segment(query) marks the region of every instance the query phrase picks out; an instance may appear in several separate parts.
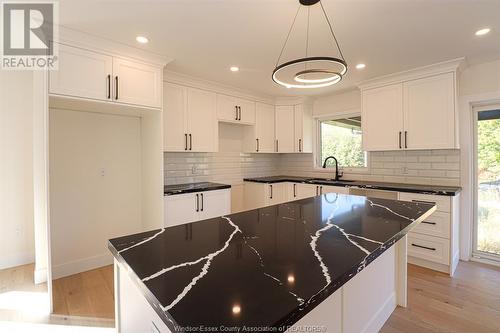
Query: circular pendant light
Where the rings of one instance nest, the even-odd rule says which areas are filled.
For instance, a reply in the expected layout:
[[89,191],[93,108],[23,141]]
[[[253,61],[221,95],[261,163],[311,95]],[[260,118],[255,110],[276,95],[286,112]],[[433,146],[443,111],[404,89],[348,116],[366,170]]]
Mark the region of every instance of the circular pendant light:
[[[299,0],[300,4],[276,64],[272,74],[273,81],[288,88],[306,88],[306,89],[327,87],[339,83],[347,72],[348,67],[341,50],[325,10],[320,0]],[[339,57],[325,56],[308,56],[309,42],[309,24],[310,12],[308,8],[305,57],[285,62],[280,65],[280,61],[300,11],[302,7],[309,7],[319,3],[333,38],[334,43],[339,53]]]

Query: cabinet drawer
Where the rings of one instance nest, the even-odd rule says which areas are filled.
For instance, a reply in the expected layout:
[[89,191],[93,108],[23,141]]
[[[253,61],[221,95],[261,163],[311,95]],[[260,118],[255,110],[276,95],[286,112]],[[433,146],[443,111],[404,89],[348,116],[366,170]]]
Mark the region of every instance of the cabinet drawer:
[[450,239],[450,225],[451,217],[449,213],[439,212],[437,211],[430,216],[413,229],[413,232],[423,234]]
[[446,265],[449,265],[449,252],[450,244],[449,240],[432,236],[419,234],[412,232],[408,233],[408,255],[411,256],[430,261]]
[[451,211],[451,200],[449,196],[430,195],[424,194],[411,193],[407,193],[399,192],[399,200],[406,201],[411,201],[429,203],[437,205],[437,211],[445,212],[450,213]]

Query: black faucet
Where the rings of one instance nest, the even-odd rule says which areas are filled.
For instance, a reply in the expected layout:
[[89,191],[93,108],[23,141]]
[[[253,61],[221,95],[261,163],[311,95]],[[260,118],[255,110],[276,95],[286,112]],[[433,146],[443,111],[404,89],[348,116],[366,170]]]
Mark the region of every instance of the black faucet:
[[337,181],[340,179],[341,175],[339,175],[338,166],[338,161],[334,156],[330,156],[325,159],[322,167],[325,168],[326,168],[327,162],[328,160],[333,159],[335,162],[335,176],[334,180]]

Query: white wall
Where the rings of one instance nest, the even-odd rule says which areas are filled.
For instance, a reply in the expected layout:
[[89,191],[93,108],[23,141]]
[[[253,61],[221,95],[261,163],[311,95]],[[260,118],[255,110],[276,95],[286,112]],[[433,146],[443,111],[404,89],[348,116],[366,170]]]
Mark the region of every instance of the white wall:
[[33,127],[33,74],[28,71],[8,71],[0,70],[0,153],[2,157],[0,164],[0,269],[34,262],[33,199],[33,137],[32,133]]
[[50,176],[51,248],[53,278],[69,275],[111,263],[112,259],[107,247],[107,240],[114,237],[135,233],[142,230],[141,205],[141,118],[76,111],[50,109]]
[[459,83],[460,96],[468,95],[481,94],[492,92],[500,91],[500,59],[495,61],[469,66],[461,73]]

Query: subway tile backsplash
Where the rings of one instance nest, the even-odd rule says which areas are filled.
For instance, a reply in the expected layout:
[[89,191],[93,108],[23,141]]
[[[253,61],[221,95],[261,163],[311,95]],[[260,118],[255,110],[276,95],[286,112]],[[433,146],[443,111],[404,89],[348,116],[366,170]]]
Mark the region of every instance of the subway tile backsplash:
[[[294,176],[319,177],[332,177],[331,171],[326,172],[313,166],[313,154],[253,154],[233,152],[220,152],[218,153],[164,153],[165,184],[175,184],[204,181],[210,181],[226,183],[235,185],[241,183],[244,178],[278,175],[282,174]],[[460,150],[424,150],[422,151],[407,151],[371,152],[369,158],[369,169],[367,173],[345,173],[344,178],[363,180],[451,186],[460,186]]]

